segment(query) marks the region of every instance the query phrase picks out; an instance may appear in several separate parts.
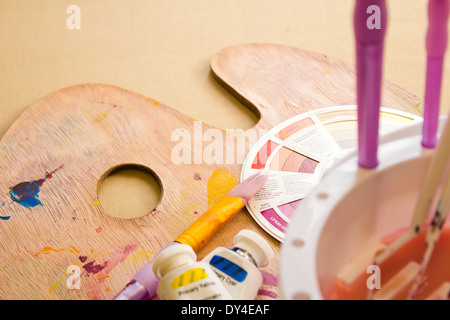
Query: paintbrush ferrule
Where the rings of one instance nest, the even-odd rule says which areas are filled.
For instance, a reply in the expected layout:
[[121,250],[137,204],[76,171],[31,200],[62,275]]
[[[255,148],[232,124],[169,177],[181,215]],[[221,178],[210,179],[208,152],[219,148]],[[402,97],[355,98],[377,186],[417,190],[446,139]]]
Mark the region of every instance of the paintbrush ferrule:
[[217,233],[220,228],[226,224],[248,203],[243,199],[239,197],[234,197],[226,196],[218,201],[199,218],[174,241],[189,245],[196,252],[202,247]]

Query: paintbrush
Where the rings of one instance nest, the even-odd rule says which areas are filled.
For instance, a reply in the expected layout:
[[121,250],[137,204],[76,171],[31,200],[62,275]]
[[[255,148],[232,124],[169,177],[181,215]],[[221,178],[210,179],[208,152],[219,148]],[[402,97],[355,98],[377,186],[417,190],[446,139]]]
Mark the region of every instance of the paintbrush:
[[385,0],[374,0],[370,1],[356,0],[354,11],[354,27],[356,50],[357,104],[358,128],[358,163],[361,168],[371,169],[377,167],[378,163],[377,154],[378,146],[379,114],[381,102],[381,94],[382,72],[384,41],[387,19]]
[[[432,212],[432,206],[434,205],[436,196],[442,179],[449,167],[450,151],[449,144],[450,146],[450,118],[448,116],[445,127],[441,135],[437,146],[434,152],[427,171],[425,179],[418,197],[411,222],[407,232],[387,246],[384,250],[380,252],[374,257],[373,264],[378,265],[380,264],[391,256],[399,249],[422,231],[427,216],[429,212]],[[372,295],[373,290],[369,290],[367,299],[370,299]]]
[[[440,142],[433,155],[423,186],[416,204],[415,210],[408,232],[395,241],[375,258],[374,264],[378,264],[387,259],[395,251],[415,236],[421,231],[427,215],[430,209],[441,179],[446,168],[450,153],[448,146],[450,145],[450,119],[447,119],[445,128],[440,138]],[[449,10],[449,0],[430,0],[428,9],[429,13],[430,25],[427,34],[427,48],[429,57],[439,59],[443,55],[447,41],[435,33],[440,33],[447,34],[446,27]],[[432,120],[428,120],[428,125],[424,123],[423,135],[428,135],[428,137],[423,136],[423,141],[430,141],[435,134],[431,132],[436,130],[437,123],[430,126]],[[435,109],[436,105],[432,104],[427,104],[424,109]],[[427,72],[427,78],[432,76],[436,70]],[[435,69],[439,62],[434,61],[431,68]],[[429,90],[427,96],[439,94],[434,90],[432,94]],[[438,44],[429,44],[433,39],[439,42]],[[432,100],[436,103],[437,95]],[[427,81],[427,86],[431,83]],[[430,111],[429,114],[436,111]],[[440,84],[440,81],[435,83]],[[435,21],[438,19],[442,21]]]
[[424,109],[424,116],[422,142],[422,146],[429,148],[434,148],[436,144],[436,138],[439,115],[443,66],[444,57],[447,46],[447,39],[448,35],[447,28],[449,13],[450,0],[430,0],[428,3],[428,19],[429,23],[426,38],[427,62]]
[[409,292],[408,299],[413,299],[421,283],[426,269],[433,252],[436,244],[440,237],[443,226],[448,215],[450,211],[450,178],[447,176],[440,200],[437,208],[435,211],[434,215],[427,232],[425,240],[426,244],[426,248],[420,267],[418,275],[415,280],[411,289]]
[[[424,119],[422,141],[422,146],[430,148],[435,147],[439,112],[439,105],[442,76],[442,71],[443,57],[446,50],[447,42],[447,24],[449,12],[449,0],[430,0],[428,4],[428,13],[429,23],[426,40],[427,54],[427,64],[426,85]],[[387,248],[374,256],[373,265],[378,265],[390,257],[400,248],[421,232],[425,222],[427,215],[430,211],[443,175],[447,168],[450,155],[450,151],[448,147],[450,140],[450,123],[448,118],[446,125],[440,139],[439,144],[434,153],[421,191],[418,198],[412,220],[406,233],[386,247]],[[427,249],[421,269],[425,269],[427,262],[427,255],[430,255],[434,247],[431,238],[436,236],[435,230],[430,238],[430,246],[427,239]],[[417,281],[410,292],[410,298],[415,292],[419,282]],[[373,293],[370,289],[367,298],[370,299]]]
[[[164,247],[161,251],[170,246],[175,245],[180,243],[190,245],[196,253],[201,248],[226,224],[234,217],[261,188],[268,179],[268,173],[260,172],[246,179],[234,188],[224,197],[212,206],[173,242]],[[152,261],[143,267],[113,300],[146,300],[155,297],[158,281],[152,270]]]

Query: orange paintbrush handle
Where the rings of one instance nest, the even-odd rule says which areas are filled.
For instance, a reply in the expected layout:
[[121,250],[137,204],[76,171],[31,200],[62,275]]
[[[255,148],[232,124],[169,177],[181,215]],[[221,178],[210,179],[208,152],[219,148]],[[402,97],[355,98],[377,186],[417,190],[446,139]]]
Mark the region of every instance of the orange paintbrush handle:
[[205,244],[217,233],[219,229],[227,223],[245,206],[246,202],[245,200],[239,197],[235,197],[225,196],[211,207],[174,241],[191,246],[196,253]]

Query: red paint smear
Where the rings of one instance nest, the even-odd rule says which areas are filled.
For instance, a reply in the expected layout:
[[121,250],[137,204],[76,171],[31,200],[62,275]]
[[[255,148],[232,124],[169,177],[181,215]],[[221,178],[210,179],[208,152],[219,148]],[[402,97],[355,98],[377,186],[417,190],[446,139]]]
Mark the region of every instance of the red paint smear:
[[278,278],[275,276],[263,270],[261,270],[261,271],[263,278],[263,283],[267,285],[274,286],[278,286]]
[[200,181],[201,179],[201,178],[200,174],[196,173],[195,172],[193,176],[196,181]]
[[[277,276],[267,272],[268,271],[261,270],[261,273],[263,277],[263,285],[278,287],[278,280]],[[258,295],[263,295],[272,298],[276,299],[278,296],[278,294],[272,291],[263,289],[258,290]]]
[[[110,259],[103,262],[103,264],[94,265],[94,261],[90,262],[89,269],[93,273],[97,273],[97,281],[93,282],[89,282],[87,286],[86,291],[90,299],[97,300],[106,299],[104,290],[109,291],[102,287],[105,281],[109,277],[109,273],[119,264],[125,260],[131,252],[132,253],[138,246],[138,244],[131,244],[127,245],[123,248],[111,253]],[[82,267],[89,272],[85,267],[86,265]]]
[[117,252],[112,253],[112,257],[108,262],[107,268],[105,270],[105,274],[109,274],[109,272],[111,272],[113,268],[125,260],[131,252],[135,250],[138,246],[138,244],[130,244],[132,245],[127,245],[121,250]]
[[52,178],[54,173],[56,173],[56,172],[64,167],[64,165],[60,165],[60,166],[51,172],[50,173],[46,172],[46,179],[50,179]]
[[275,299],[276,298],[279,296],[274,292],[268,290],[264,290],[262,289],[258,291],[258,295],[262,295],[270,297]]
[[103,270],[108,265],[108,261],[104,262],[104,264],[103,265],[97,264],[95,264],[95,260],[84,265],[83,268],[84,269],[89,273],[87,274],[95,274]]

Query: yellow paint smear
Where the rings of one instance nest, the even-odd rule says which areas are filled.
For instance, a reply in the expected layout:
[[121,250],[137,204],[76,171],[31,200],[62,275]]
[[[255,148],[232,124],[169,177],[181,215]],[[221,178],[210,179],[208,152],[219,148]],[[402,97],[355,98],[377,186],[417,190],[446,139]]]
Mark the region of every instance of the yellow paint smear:
[[143,259],[144,259],[148,260],[153,254],[154,253],[146,250],[140,250],[142,251],[138,251],[132,258],[128,258],[131,262],[135,263]]
[[52,292],[56,287],[64,278],[67,272],[68,271],[64,271],[63,275],[59,280],[52,284],[49,291],[49,296]]
[[[65,277],[67,273],[67,270],[69,269],[66,269],[63,274],[61,278],[51,285],[49,292],[49,296],[52,292],[56,287]],[[79,265],[80,263],[78,262],[76,263],[72,264],[74,265]]]
[[238,180],[236,175],[234,172],[224,169],[216,169],[209,178],[207,183],[207,187],[208,207],[211,207],[213,205],[226,195],[238,184]]

